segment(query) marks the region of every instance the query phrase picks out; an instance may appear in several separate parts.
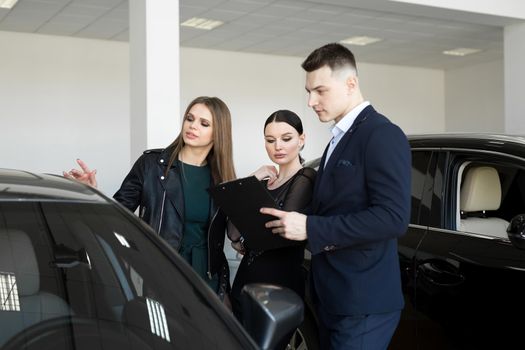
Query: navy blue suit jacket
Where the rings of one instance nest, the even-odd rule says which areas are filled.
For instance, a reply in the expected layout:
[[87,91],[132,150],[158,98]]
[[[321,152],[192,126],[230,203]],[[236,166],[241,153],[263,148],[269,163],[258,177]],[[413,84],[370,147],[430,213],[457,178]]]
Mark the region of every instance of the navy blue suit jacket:
[[408,141],[401,129],[375,110],[372,106],[367,106],[358,116],[351,128],[340,141],[323,169],[326,151],[321,162],[307,219],[307,233],[312,255],[313,290],[315,299],[326,312],[337,315],[362,315],[396,311],[402,309],[404,304],[402,295],[397,247],[397,238],[406,232],[410,214],[411,176],[411,156]]

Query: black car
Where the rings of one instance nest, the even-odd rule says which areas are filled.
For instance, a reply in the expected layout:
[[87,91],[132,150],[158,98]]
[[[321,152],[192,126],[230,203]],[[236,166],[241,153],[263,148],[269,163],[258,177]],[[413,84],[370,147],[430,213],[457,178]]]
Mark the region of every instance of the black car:
[[57,176],[34,174],[20,171],[0,169],[0,349],[250,349],[269,349],[286,334],[300,323],[302,318],[302,304],[297,295],[288,290],[273,286],[252,285],[247,287],[244,302],[249,322],[246,326],[249,335],[213,293],[172,248],[125,208],[88,186]]
[[412,195],[411,220],[407,233],[399,239],[398,248],[406,306],[391,348],[418,349],[524,348],[521,317],[525,316],[525,260],[524,239],[522,235],[525,210],[525,138],[499,135],[447,134],[414,136],[409,137],[412,153]]
[[[412,153],[412,197],[410,225],[406,234],[398,239],[398,250],[405,304],[400,323],[390,345],[389,349],[524,349],[521,318],[525,315],[525,137],[501,135],[463,134],[441,134],[437,135],[415,135],[409,137]],[[320,158],[306,165],[318,168]],[[309,270],[309,259],[305,259],[304,267]]]

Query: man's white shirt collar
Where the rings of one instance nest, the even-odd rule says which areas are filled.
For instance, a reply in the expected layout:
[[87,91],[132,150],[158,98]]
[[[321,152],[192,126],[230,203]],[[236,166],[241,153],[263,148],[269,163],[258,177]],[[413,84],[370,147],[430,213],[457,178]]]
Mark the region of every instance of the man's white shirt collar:
[[346,133],[350,128],[359,114],[371,103],[369,101],[365,101],[358,105],[349,112],[336,124],[331,128],[331,132],[333,135],[334,139],[342,133]]

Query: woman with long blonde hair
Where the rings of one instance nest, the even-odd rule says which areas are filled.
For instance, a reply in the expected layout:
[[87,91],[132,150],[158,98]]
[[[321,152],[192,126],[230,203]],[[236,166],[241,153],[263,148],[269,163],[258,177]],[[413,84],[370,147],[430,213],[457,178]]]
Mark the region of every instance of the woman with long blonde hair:
[[[166,148],[147,150],[141,155],[125,178],[120,188],[113,198],[134,213],[138,207],[140,218],[147,223],[178,252],[222,299],[229,291],[229,269],[223,250],[226,227],[226,217],[214,204],[207,191],[209,187],[235,178],[232,149],[231,120],[230,111],[224,102],[216,97],[201,96],[191,101],[185,112],[181,130],[175,140]],[[91,171],[84,162],[78,160],[81,170],[75,169],[62,173],[66,176],[96,187],[96,170]]]

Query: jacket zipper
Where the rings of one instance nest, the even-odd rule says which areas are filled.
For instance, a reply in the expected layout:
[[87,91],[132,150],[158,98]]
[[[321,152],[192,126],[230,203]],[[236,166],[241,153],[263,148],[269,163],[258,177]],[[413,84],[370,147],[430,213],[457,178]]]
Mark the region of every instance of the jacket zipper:
[[208,235],[207,239],[208,243],[207,245],[208,251],[208,269],[207,273],[208,277],[211,281],[212,277],[211,272],[211,263],[210,259],[211,255],[210,244],[210,233],[213,222],[219,211],[219,209],[217,209],[210,222],[210,224],[208,230]]
[[161,205],[161,209],[159,221],[158,232],[156,232],[160,235],[162,224],[164,212],[165,201],[166,197],[166,190],[164,190],[163,195],[163,197]]

